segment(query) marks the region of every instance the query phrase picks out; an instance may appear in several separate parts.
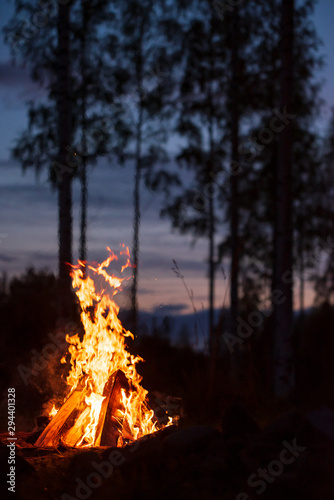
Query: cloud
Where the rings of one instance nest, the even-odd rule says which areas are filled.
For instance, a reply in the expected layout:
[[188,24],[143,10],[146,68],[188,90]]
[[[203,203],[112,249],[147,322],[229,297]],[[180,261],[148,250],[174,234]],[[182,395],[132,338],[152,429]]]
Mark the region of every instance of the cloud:
[[[180,246],[175,245],[175,240],[170,239],[170,247],[160,249],[159,252],[145,251],[145,255],[143,255],[142,261],[144,265],[148,266],[152,269],[159,269],[163,268],[170,270],[170,274],[175,277],[172,269],[174,267],[173,259],[175,259],[182,275],[184,272],[195,273],[203,273],[206,269],[206,263],[200,260],[193,260],[177,257],[182,253],[187,252],[187,247],[184,241],[180,242]],[[159,228],[158,223],[156,228]],[[163,228],[166,232],[166,227]]]
[[[176,260],[189,288],[193,290],[197,307],[201,308],[201,302],[206,303],[207,287],[207,265],[205,260],[207,253],[207,244],[205,240],[199,241],[195,248],[190,247],[191,237],[170,233],[170,222],[159,218],[159,198],[143,189],[142,194],[143,206],[150,205],[143,214],[141,229],[139,280],[139,300],[141,309],[155,310],[157,315],[178,315],[192,308],[181,282],[172,271],[172,258]],[[19,165],[2,159],[0,163],[2,178],[0,209],[6,216],[0,228],[0,233],[5,233],[9,235],[1,244],[0,250],[4,259],[0,261],[0,271],[6,269],[10,276],[24,272],[27,267],[33,266],[37,269],[46,268],[57,271],[57,194],[50,189],[46,170],[42,173],[40,181],[36,182],[34,171],[29,171],[23,176]],[[117,251],[121,242],[131,246],[133,237],[133,211],[132,202],[133,180],[133,169],[130,164],[125,169],[111,168],[105,160],[101,160],[94,169],[89,169],[88,198],[88,260],[100,262],[107,257],[106,245]],[[79,223],[80,211],[80,183],[75,181],[73,187],[74,200],[73,209],[73,257],[75,262],[78,256]]]
[[153,315],[165,316],[172,315],[176,315],[187,309],[188,309],[188,304],[171,304],[167,305],[163,304],[162,305],[155,308],[152,312]]
[[16,257],[10,256],[6,254],[0,253],[0,262],[7,264],[8,263],[12,263],[16,261],[17,260]]
[[57,248],[55,251],[45,252],[40,251],[32,252],[29,254],[29,258],[33,260],[34,261],[48,263],[52,265],[54,265],[57,260]]

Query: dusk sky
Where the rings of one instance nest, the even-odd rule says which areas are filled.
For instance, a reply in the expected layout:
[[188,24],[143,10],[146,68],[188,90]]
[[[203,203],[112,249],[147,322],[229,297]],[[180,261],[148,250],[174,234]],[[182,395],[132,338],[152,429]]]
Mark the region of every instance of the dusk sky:
[[[1,198],[0,249],[0,272],[6,271],[10,276],[21,273],[30,265],[37,269],[46,268],[57,271],[57,206],[56,193],[50,189],[46,172],[37,181],[33,170],[22,174],[20,165],[10,158],[10,149],[19,133],[27,124],[25,101],[39,98],[41,91],[30,79],[27,71],[11,65],[9,48],[0,40],[0,109],[2,121],[0,143]],[[169,221],[159,219],[161,199],[158,195],[143,190],[140,263],[139,278],[139,304],[142,309],[150,310],[163,306],[181,306],[178,311],[189,312],[190,304],[182,284],[172,271],[172,259],[176,260],[184,275],[189,288],[193,290],[195,301],[199,309],[207,306],[207,240],[199,240],[192,249],[190,237],[171,233]],[[132,208],[133,172],[131,167],[123,168],[111,165],[105,160],[101,160],[89,173],[88,259],[102,262],[107,255],[106,246],[118,252],[120,242],[132,247]],[[334,0],[320,0],[316,9],[315,23],[324,44],[321,51],[325,56],[326,66],[319,76],[326,80],[321,94],[326,102],[319,119],[319,127],[324,128],[330,115],[330,109],[334,104],[332,85],[334,81],[334,38],[333,34]],[[77,181],[74,186],[74,258],[77,259],[79,219],[79,186]],[[227,283],[222,272],[218,272],[216,287],[218,308],[224,301],[228,305]],[[2,2],[0,6],[2,28],[13,14],[13,2]],[[308,295],[308,306],[312,295]]]

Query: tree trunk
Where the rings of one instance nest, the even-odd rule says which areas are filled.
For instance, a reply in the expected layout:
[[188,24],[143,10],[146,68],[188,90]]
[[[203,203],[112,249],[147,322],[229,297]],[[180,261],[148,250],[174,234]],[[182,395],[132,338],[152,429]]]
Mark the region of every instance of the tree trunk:
[[219,350],[219,333],[215,325],[215,320],[214,316],[215,308],[215,276],[216,272],[215,249],[215,241],[216,221],[215,212],[214,189],[214,185],[212,181],[215,177],[216,173],[215,150],[214,132],[215,120],[215,113],[212,84],[214,77],[215,64],[213,56],[213,38],[214,40],[213,26],[216,13],[212,11],[211,23],[210,42],[210,76],[208,85],[210,112],[208,132],[210,153],[210,160],[208,166],[207,178],[206,182],[210,183],[208,210],[208,229],[209,251],[208,273],[209,283],[209,346],[210,362],[208,392],[208,401],[210,402],[213,396],[214,387],[216,376],[216,367]]
[[[230,188],[230,227],[231,249],[231,276],[230,299],[230,330],[232,335],[237,336],[238,298],[239,268],[240,253],[239,230],[239,182],[238,175],[234,172],[238,171],[239,159],[239,154],[238,150],[239,144],[239,127],[240,117],[239,110],[238,89],[240,84],[239,77],[239,57],[238,53],[239,39],[239,16],[238,7],[235,7],[233,12],[232,33],[231,64],[230,114],[231,125],[231,165]],[[237,351],[233,357],[232,364],[235,377],[239,369],[240,357]]]
[[87,257],[87,168],[86,159],[84,156],[81,166],[81,203],[80,226],[80,240],[79,257],[81,261],[86,261]]
[[[231,244],[231,295],[230,299],[231,305],[231,334],[236,335],[238,309],[238,289],[239,267],[239,218],[238,195],[238,186],[239,184],[238,175],[231,175],[231,217],[230,222]],[[232,39],[231,62],[232,75],[231,82],[231,100],[230,104],[231,108],[231,159],[232,163],[231,170],[233,173],[233,166],[239,164],[239,155],[238,151],[239,143],[239,118],[238,87],[239,83],[238,41],[239,19],[238,9],[235,7],[233,15],[233,30]]]
[[[294,366],[292,337],[293,333],[293,289],[292,268],[293,264],[292,251],[292,194],[291,190],[292,160],[292,130],[290,125],[284,129],[280,135],[278,166],[276,186],[276,236],[274,289],[279,290],[284,298],[280,304],[273,304],[274,310],[274,331],[275,335],[274,358],[274,392],[277,397],[285,399],[292,395],[294,388]],[[281,46],[282,76],[281,86],[282,98],[282,108],[286,107],[287,111],[291,112],[293,97],[293,40],[294,0],[282,0],[282,6],[281,31],[282,35]]]
[[138,299],[137,295],[138,291],[138,274],[139,252],[139,234],[141,214],[140,211],[140,191],[141,169],[141,163],[140,150],[141,140],[139,131],[138,130],[137,147],[137,155],[135,169],[135,177],[133,197],[134,209],[134,221],[133,244],[133,262],[134,266],[133,277],[133,281],[131,291],[132,320],[131,328],[135,334],[137,333],[138,321]]
[[[214,384],[216,376],[216,370],[217,358],[219,350],[219,333],[215,327],[214,320],[215,296],[215,277],[216,267],[214,250],[215,252],[215,214],[214,199],[212,189],[209,198],[208,219],[209,258],[209,320],[209,343],[210,365],[209,375],[208,396],[209,402],[213,396]],[[210,164],[211,172],[214,172],[214,152],[213,129],[213,120],[212,117],[209,129],[210,151],[211,159]],[[213,184],[211,184],[211,188],[213,188]]]
[[[213,191],[213,184],[211,181],[211,186],[208,207],[208,228],[209,250],[209,331],[209,336],[210,354],[212,362],[213,372],[214,375],[214,367],[218,349],[218,341],[217,334],[214,323],[215,291],[215,273],[216,269],[215,258],[215,209]],[[210,98],[211,114],[209,126],[210,162],[209,165],[210,172],[208,172],[208,178],[210,178],[210,173],[215,175],[215,158],[214,135],[214,113],[211,86],[210,88]]]
[[[72,173],[66,169],[62,175],[58,187],[58,198],[59,220],[58,230],[59,246],[59,274],[57,295],[58,319],[60,326],[71,318],[72,298],[71,280],[67,263],[72,263]],[[72,137],[71,107],[70,90],[70,9],[69,5],[59,5],[58,10],[58,85],[57,105],[58,123],[59,164],[67,165],[67,148],[71,145]]]
[[142,155],[142,138],[143,116],[143,103],[142,99],[143,71],[142,44],[144,33],[144,22],[142,19],[140,30],[136,73],[137,71],[137,86],[140,93],[140,99],[138,113],[135,160],[135,173],[133,197],[134,216],[133,229],[133,245],[132,249],[133,253],[133,259],[134,269],[133,282],[131,290],[131,300],[132,316],[131,327],[136,335],[137,334],[138,324],[138,275],[139,253],[139,236],[141,216],[140,197],[140,190]]
[[303,238],[301,234],[300,239],[301,239],[300,244],[299,254],[300,262],[300,280],[299,301],[300,302],[299,307],[300,315],[299,315],[301,323],[303,323],[304,319],[305,311],[305,268],[304,259]]
[[81,173],[80,177],[81,185],[81,203],[80,226],[80,236],[79,257],[81,261],[86,261],[87,255],[87,175],[87,146],[86,135],[87,131],[86,102],[87,98],[86,91],[86,69],[87,65],[86,58],[86,48],[87,18],[85,10],[85,0],[81,0],[82,22],[81,58],[81,68],[82,90],[81,115],[82,129],[82,143],[80,153],[82,153]]
[[214,201],[212,196],[210,196],[209,201],[209,334],[211,350],[211,356],[216,356],[217,346],[217,341],[215,328],[214,321],[214,309],[215,303],[214,299],[215,273],[215,259],[214,255],[215,239],[215,222]]

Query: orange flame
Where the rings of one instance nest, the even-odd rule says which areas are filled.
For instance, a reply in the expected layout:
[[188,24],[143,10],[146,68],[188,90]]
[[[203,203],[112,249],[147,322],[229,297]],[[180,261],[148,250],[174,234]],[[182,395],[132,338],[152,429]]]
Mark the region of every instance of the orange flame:
[[[153,410],[149,409],[147,402],[147,391],[140,385],[142,378],[137,372],[136,365],[142,358],[131,355],[125,346],[125,337],[135,338],[132,333],[124,329],[118,317],[119,308],[112,298],[119,290],[126,277],[120,278],[114,275],[109,275],[107,269],[111,262],[119,259],[108,247],[109,256],[106,260],[97,266],[87,265],[90,274],[102,277],[102,281],[109,286],[108,294],[104,289],[97,291],[97,286],[92,277],[84,275],[84,263],[79,261],[77,266],[72,266],[71,274],[73,287],[80,303],[81,311],[81,319],[85,333],[81,341],[78,334],[71,336],[67,335],[66,340],[70,345],[68,349],[71,356],[71,368],[67,381],[71,394],[84,379],[85,383],[85,402],[87,406],[86,410],[78,417],[72,432],[82,432],[82,436],[77,442],[76,446],[91,446],[96,445],[96,434],[101,408],[104,398],[103,394],[105,386],[111,375],[121,370],[129,382],[130,390],[128,396],[124,389],[121,390],[118,413],[126,432],[127,438],[133,440],[157,430],[157,423],[155,419]],[[129,249],[123,245],[119,255],[127,260],[122,266],[121,272],[131,266]],[[167,426],[173,422],[170,417]]]

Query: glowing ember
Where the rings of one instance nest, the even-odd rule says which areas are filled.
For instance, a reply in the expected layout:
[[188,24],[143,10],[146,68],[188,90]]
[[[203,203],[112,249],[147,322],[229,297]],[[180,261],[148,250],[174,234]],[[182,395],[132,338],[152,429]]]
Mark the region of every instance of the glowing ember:
[[[62,437],[64,444],[83,447],[99,445],[101,437],[101,419],[103,403],[106,398],[105,391],[111,376],[121,373],[126,377],[127,388],[123,387],[117,392],[119,401],[114,402],[116,410],[113,416],[116,423],[120,425],[120,438],[117,444],[122,445],[126,440],[132,441],[163,427],[155,421],[153,410],[149,409],[147,401],[147,391],[140,385],[142,377],[137,373],[136,365],[142,358],[129,354],[125,344],[125,337],[135,338],[132,333],[124,329],[118,317],[119,308],[111,298],[117,293],[126,277],[119,278],[106,272],[111,262],[119,259],[108,247],[109,257],[101,265],[86,265],[86,275],[84,271],[84,263],[79,261],[78,265],[72,267],[71,275],[73,286],[80,303],[82,323],[85,333],[81,341],[78,334],[71,336],[67,335],[66,340],[70,344],[69,349],[71,368],[66,382],[70,387],[70,393],[64,406],[69,403],[72,394],[80,410],[71,426]],[[119,255],[125,260],[121,273],[127,268],[131,267],[129,249],[123,245]],[[66,410],[61,408],[56,418],[61,419]],[[50,416],[56,415],[57,411],[53,405]],[[167,426],[172,423],[172,418],[169,417]]]

